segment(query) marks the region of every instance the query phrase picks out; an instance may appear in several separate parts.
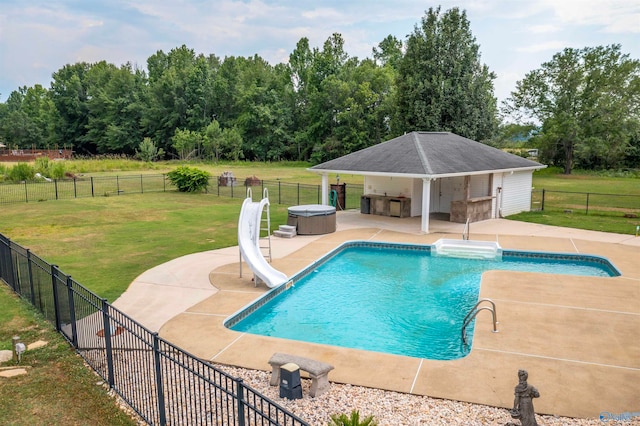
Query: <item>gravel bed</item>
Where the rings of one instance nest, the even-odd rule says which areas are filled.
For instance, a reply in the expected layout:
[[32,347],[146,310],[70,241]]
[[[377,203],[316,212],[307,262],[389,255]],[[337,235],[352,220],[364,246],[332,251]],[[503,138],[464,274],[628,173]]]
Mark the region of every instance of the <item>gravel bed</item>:
[[[311,424],[315,426],[327,426],[333,414],[350,414],[352,410],[359,410],[361,419],[372,414],[380,426],[455,425],[473,426],[478,425],[505,425],[511,422],[519,426],[519,421],[514,421],[506,409],[462,402],[400,393],[356,386],[331,383],[330,390],[315,398],[310,398],[308,394],[310,383],[310,379],[302,379],[303,399],[289,400],[279,397],[279,386],[269,386],[271,372],[251,370],[216,364],[216,367],[235,377],[242,378],[245,383]],[[582,426],[611,425],[640,426],[640,420],[616,421],[603,422],[599,419],[581,419],[553,416],[537,416],[537,420],[540,425],[557,426]]]

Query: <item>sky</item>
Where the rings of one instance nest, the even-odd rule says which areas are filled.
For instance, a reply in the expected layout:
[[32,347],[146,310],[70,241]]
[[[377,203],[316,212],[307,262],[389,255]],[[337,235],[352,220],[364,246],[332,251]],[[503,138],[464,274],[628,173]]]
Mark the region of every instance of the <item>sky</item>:
[[300,39],[307,36],[311,47],[320,48],[333,33],[340,33],[344,39],[346,52],[361,59],[372,56],[372,49],[390,34],[404,42],[429,8],[441,6],[443,12],[455,7],[466,11],[472,33],[480,47],[481,62],[497,75],[494,85],[498,102],[506,99],[528,72],[536,69],[566,47],[579,48],[621,44],[623,53],[640,60],[640,0],[442,0],[438,2],[407,0],[59,0],[0,0],[0,102],[4,102],[11,92],[19,87],[40,84],[49,89],[52,74],[67,64],[105,60],[118,66],[128,62],[145,70],[147,58],[160,50],[167,52],[182,45],[206,55],[213,54],[219,57],[258,55],[273,64],[286,62]]

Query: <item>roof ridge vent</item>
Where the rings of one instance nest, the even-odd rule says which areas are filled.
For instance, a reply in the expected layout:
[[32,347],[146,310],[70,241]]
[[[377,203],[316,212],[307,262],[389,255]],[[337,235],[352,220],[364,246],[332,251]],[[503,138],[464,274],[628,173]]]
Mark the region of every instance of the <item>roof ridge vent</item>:
[[[416,149],[418,153],[425,172],[428,174],[434,174],[429,163],[427,156],[422,147],[419,141],[417,134],[423,132],[413,132],[412,137],[413,135],[413,141]],[[428,131],[423,133],[429,133]]]

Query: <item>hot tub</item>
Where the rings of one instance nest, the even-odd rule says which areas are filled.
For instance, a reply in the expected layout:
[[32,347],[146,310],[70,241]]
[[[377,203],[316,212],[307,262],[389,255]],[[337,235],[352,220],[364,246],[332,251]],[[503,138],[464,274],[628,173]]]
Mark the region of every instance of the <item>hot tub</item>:
[[301,205],[288,208],[288,220],[287,224],[291,226],[296,226],[296,232],[300,235],[314,235],[325,234],[335,232],[336,228],[336,208],[328,205]]

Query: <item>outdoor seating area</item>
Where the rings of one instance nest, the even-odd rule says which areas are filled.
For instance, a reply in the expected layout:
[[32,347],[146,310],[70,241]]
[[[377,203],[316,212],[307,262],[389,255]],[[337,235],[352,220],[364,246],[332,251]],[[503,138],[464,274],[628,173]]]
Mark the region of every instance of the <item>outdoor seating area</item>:
[[287,364],[293,363],[298,366],[300,370],[307,372],[311,378],[312,382],[309,394],[311,397],[315,397],[325,392],[329,389],[328,373],[335,368],[333,365],[312,359],[299,356],[281,353],[276,353],[270,358],[269,363],[272,368],[272,374],[270,382],[271,387],[279,384],[281,367]]

